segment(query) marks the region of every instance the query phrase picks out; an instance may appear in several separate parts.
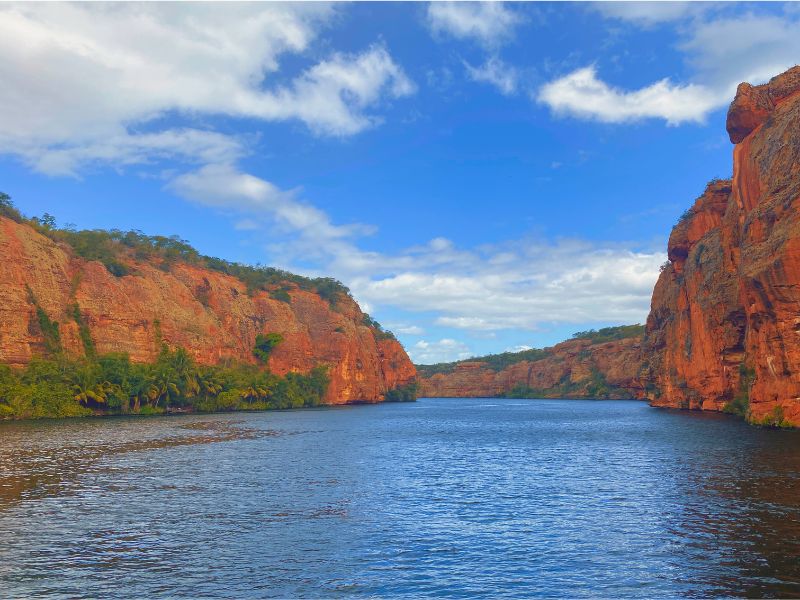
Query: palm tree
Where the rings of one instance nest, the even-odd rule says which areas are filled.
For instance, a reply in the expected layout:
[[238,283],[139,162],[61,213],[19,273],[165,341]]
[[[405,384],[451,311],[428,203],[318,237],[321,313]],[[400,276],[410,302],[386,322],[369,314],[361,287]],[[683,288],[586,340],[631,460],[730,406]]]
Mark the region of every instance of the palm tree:
[[96,384],[89,384],[85,381],[77,383],[73,384],[72,389],[74,395],[74,399],[87,408],[90,404],[101,405],[107,404],[109,395],[113,394],[118,387],[108,382],[104,382]]
[[211,397],[215,397],[222,391],[224,386],[215,373],[210,370],[197,374],[196,380],[198,387],[198,392],[201,393],[206,400]]
[[241,392],[241,397],[249,403],[251,403],[260,400],[265,400],[270,396],[270,391],[267,387],[257,383],[253,383]]

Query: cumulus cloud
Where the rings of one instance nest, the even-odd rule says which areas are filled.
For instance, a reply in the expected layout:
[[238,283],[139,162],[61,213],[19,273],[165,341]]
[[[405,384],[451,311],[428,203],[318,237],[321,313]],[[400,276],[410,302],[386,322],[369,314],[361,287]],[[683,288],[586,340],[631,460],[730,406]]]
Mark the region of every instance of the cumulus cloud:
[[652,289],[658,274],[658,268],[665,258],[662,252],[633,251],[622,246],[598,245],[577,241],[563,241],[551,244],[521,240],[508,247],[492,247],[454,252],[452,256],[469,255],[469,259],[443,263],[430,256],[417,254],[413,263],[391,275],[352,278],[352,287],[357,297],[365,299],[374,305],[393,306],[407,310],[437,314],[435,324],[476,333],[510,329],[538,330],[542,324],[599,321],[626,323],[642,321],[647,316]]
[[[272,82],[284,54],[304,52],[333,13],[330,6],[318,4],[248,3],[213,4],[127,3],[46,4],[4,4],[0,9],[0,113],[0,152],[20,156],[34,169],[52,175],[74,174],[90,163],[133,164],[170,154],[179,159],[190,157],[197,162],[220,162],[242,152],[240,140],[228,140],[195,124],[199,117],[220,115],[265,120],[297,120],[321,135],[352,135],[381,121],[379,116],[370,112],[383,101],[411,94],[415,87],[383,46],[373,46],[357,54],[335,54],[302,72],[294,80],[276,86]],[[180,128],[173,125],[176,117],[186,121]]]
[[[362,306],[379,311],[396,310],[424,315],[438,326],[461,330],[470,335],[484,336],[500,330],[521,329],[535,331],[554,323],[616,322],[621,323],[642,322],[648,311],[652,289],[665,256],[661,252],[635,251],[620,244],[598,244],[574,240],[548,241],[525,239],[465,249],[442,237],[391,254],[361,249],[359,239],[372,231],[363,224],[335,224],[328,214],[302,199],[302,189],[282,189],[266,180],[244,173],[231,165],[209,165],[177,177],[170,186],[177,193],[191,200],[232,214],[249,229],[274,225],[279,233],[266,248],[272,263],[313,275],[332,275],[347,283]],[[397,322],[389,327],[405,335],[424,335],[422,327],[407,322]],[[314,263],[315,271],[297,267]]]
[[421,340],[408,349],[408,353],[413,362],[417,364],[432,364],[442,362],[450,362],[465,359],[474,355],[465,343],[449,338],[444,338],[437,341],[431,341]]
[[546,84],[539,90],[537,99],[551,108],[556,114],[567,115],[610,123],[628,122],[650,118],[660,118],[673,125],[689,122],[701,122],[711,110],[719,106],[720,96],[703,86],[693,84],[675,85],[665,78],[641,89],[630,91],[613,87],[598,78],[596,68],[590,66],[576,70],[569,74]]
[[508,40],[513,34],[515,28],[522,20],[520,16],[500,2],[432,2],[428,5],[427,18],[429,27],[435,34],[445,34],[460,39],[472,39],[485,46],[498,46]]
[[517,89],[518,76],[516,68],[505,63],[497,57],[490,57],[484,64],[476,67],[465,61],[464,64],[469,78],[477,82],[490,84],[497,88],[503,95],[511,95],[515,93]]
[[624,2],[594,2],[589,5],[592,9],[607,17],[636,23],[640,25],[651,26],[656,24],[675,21],[706,12],[711,7],[709,2],[669,1],[648,2],[630,1]]
[[[300,201],[300,189],[283,190],[268,181],[240,171],[230,164],[208,165],[177,177],[168,185],[174,192],[190,200],[207,206],[266,219],[269,222],[275,222],[287,232],[300,233],[303,238],[319,243],[338,240],[361,233],[366,233],[369,229],[360,225],[337,226],[333,224],[327,214],[310,204]],[[246,220],[248,228],[257,228],[259,223],[251,218]]]
[[534,97],[557,114],[611,123],[621,123],[653,118],[662,119],[672,125],[694,122],[703,122],[711,111],[727,106],[740,82],[760,83],[800,62],[800,21],[791,11],[782,16],[751,14],[728,16],[721,14],[728,6],[688,3],[649,2],[597,3],[593,8],[609,18],[622,19],[644,27],[658,23],[692,17],[678,30],[682,39],[677,46],[693,71],[692,80],[682,83],[662,79],[638,89],[627,90],[610,85],[599,77],[595,66],[580,68],[543,85]]
[[800,63],[800,18],[748,14],[741,16],[715,19],[710,21],[697,23],[688,37],[678,46],[686,53],[688,62],[708,84],[726,94],[726,101],[730,101],[736,86],[742,81],[761,83],[795,65]]
[[419,336],[426,334],[425,329],[417,325],[402,324],[398,324],[386,323],[385,326],[392,331],[399,334]]

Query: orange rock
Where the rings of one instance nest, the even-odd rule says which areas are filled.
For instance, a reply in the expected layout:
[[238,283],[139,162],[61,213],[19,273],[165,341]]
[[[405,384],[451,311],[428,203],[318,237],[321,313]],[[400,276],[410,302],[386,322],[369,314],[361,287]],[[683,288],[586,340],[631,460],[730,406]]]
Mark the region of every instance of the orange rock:
[[25,225],[0,217],[0,362],[20,367],[44,352],[44,343],[35,310],[28,297],[27,285],[52,320],[59,322],[63,348],[69,355],[80,356],[84,353],[78,326],[67,311],[76,301],[99,353],[126,352],[136,362],[154,361],[159,350],[159,335],[169,346],[186,348],[200,364],[218,364],[227,360],[255,363],[252,351],[257,333],[281,333],[284,339],[273,351],[268,364],[274,373],[306,372],[318,365],[328,365],[331,379],[326,401],[331,404],[381,401],[387,390],[415,381],[415,369],[399,343],[362,324],[364,315],[351,297],[341,299],[334,308],[316,294],[296,288],[290,289],[291,304],[276,300],[263,291],[248,295],[244,282],[219,272],[179,263],[167,273],[145,262],[136,262],[133,276],[115,277],[99,262],[87,262],[74,256],[68,246],[60,245]]
[[674,227],[668,249],[670,264],[662,273],[655,288],[645,336],[644,354],[647,362],[645,382],[653,405],[720,411],[738,395],[749,396],[750,419],[757,421],[782,419],[800,426],[800,267],[800,67],[796,67],[761,86],[741,85],[728,113],[728,132],[735,143],[733,180],[712,183],[683,220]]
[[642,364],[640,339],[636,337],[595,344],[583,338],[566,341],[548,349],[548,357],[534,361],[521,361],[498,371],[491,369],[485,362],[475,361],[456,363],[450,373],[438,373],[428,377],[420,376],[420,395],[430,397],[499,397],[519,386],[536,390],[538,396],[549,397],[591,398],[597,395],[591,386],[599,380],[605,381],[612,398],[644,398],[644,389],[638,373]]

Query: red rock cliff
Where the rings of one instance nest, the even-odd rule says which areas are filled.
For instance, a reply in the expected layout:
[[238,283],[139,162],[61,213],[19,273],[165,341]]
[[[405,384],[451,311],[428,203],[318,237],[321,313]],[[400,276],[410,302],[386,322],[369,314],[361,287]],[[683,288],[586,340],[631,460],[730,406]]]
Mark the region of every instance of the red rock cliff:
[[448,371],[427,375],[424,367],[420,367],[420,395],[430,397],[497,397],[507,394],[516,388],[524,388],[531,394],[540,397],[594,398],[600,396],[614,398],[644,398],[644,390],[639,375],[641,364],[641,349],[640,336],[594,344],[589,339],[577,339],[566,341],[546,350],[547,355],[537,360],[522,360],[497,371],[486,363],[479,360],[457,363],[449,366]]
[[669,239],[668,261],[656,284],[646,330],[645,347],[648,395],[653,405],[708,410],[737,409],[753,421],[800,425],[800,214],[800,67],[796,67],[761,86],[740,85],[728,113],[727,128],[734,146],[733,180],[713,181],[675,227]]
[[58,321],[64,350],[75,357],[84,354],[79,328],[70,312],[76,302],[99,353],[127,352],[134,361],[154,361],[159,350],[159,337],[170,346],[186,348],[200,364],[217,364],[228,359],[255,363],[252,352],[257,334],[277,332],[285,338],[272,352],[268,366],[280,376],[290,371],[305,372],[320,364],[328,365],[331,380],[326,399],[329,404],[382,400],[386,391],[414,381],[415,370],[400,343],[363,324],[364,315],[352,299],[344,296],[333,306],[314,293],[289,286],[290,303],[271,298],[266,292],[248,293],[244,282],[223,273],[179,262],[167,273],[146,262],[134,262],[132,275],[115,277],[100,262],[88,262],[75,256],[67,245],[58,244],[28,226],[0,217],[0,362],[19,367],[44,350],[45,344],[30,293],[53,321]]

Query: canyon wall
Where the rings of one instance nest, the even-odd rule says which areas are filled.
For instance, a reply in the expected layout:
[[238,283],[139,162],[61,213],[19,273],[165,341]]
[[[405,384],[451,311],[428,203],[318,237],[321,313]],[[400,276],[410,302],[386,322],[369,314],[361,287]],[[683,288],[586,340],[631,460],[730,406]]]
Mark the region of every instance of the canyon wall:
[[364,315],[350,296],[342,295],[332,302],[290,283],[284,286],[289,302],[272,298],[265,290],[249,293],[243,281],[224,273],[179,261],[166,270],[146,261],[128,260],[131,275],[113,276],[101,262],[80,259],[67,244],[57,243],[24,223],[0,217],[0,363],[21,366],[46,353],[46,342],[36,310],[39,306],[51,320],[58,322],[62,347],[69,356],[81,356],[85,353],[78,320],[84,323],[99,353],[124,352],[137,362],[154,361],[163,342],[169,346],[186,348],[199,364],[217,364],[227,361],[256,362],[253,353],[256,334],[279,333],[283,338],[270,355],[269,366],[273,373],[307,372],[317,365],[328,365],[330,380],[326,401],[331,404],[381,401],[387,391],[414,382],[416,372],[401,345],[393,338],[365,322]]
[[657,406],[738,412],[753,422],[800,426],[800,210],[800,67],[795,67],[760,87],[741,83],[728,113],[727,127],[734,149],[732,180],[713,181],[671,232],[668,249],[669,260],[656,283],[644,343],[645,372],[644,381],[650,401]]
[[639,374],[641,363],[641,336],[635,336],[596,344],[589,339],[572,339],[544,350],[542,357],[534,360],[524,360],[499,368],[479,359],[432,367],[418,366],[420,395],[427,397],[498,397],[508,395],[547,398],[644,398],[644,390]]

